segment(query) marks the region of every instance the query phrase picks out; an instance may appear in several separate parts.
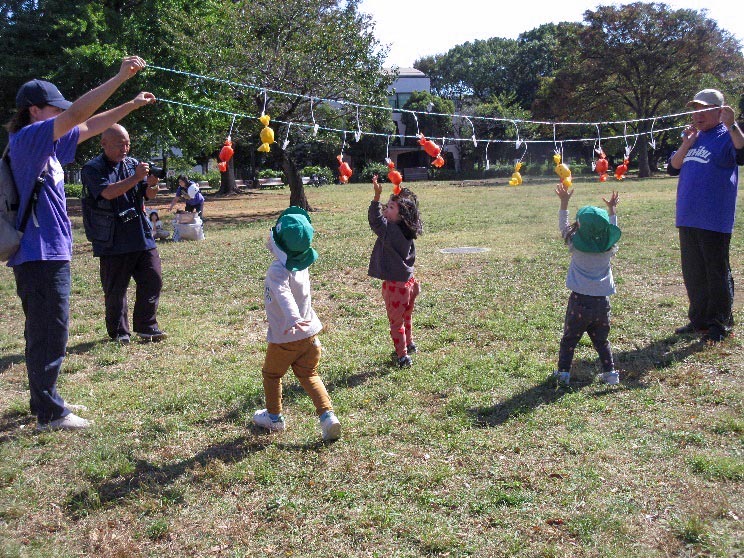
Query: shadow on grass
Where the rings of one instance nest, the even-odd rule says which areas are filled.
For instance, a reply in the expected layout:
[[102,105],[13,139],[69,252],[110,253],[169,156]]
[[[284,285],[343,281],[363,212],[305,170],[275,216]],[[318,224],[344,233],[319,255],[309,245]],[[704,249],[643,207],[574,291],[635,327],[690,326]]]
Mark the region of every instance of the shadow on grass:
[[[17,438],[20,433],[23,432],[22,428],[30,427],[32,424],[35,424],[34,417],[28,412],[6,411],[0,418],[0,445]],[[26,431],[33,431],[30,428]]]
[[[576,359],[571,368],[571,387],[566,389],[557,387],[553,378],[549,377],[541,383],[513,396],[505,401],[489,407],[474,408],[469,411],[476,425],[482,427],[498,426],[517,416],[530,413],[542,405],[552,404],[571,391],[580,390],[592,383],[596,368],[596,359]],[[684,336],[673,335],[632,350],[613,353],[616,365],[621,372],[621,384],[630,389],[646,388],[642,378],[650,371],[667,368],[693,354],[705,349],[706,345],[699,340]],[[606,395],[614,390],[604,390],[596,395]]]
[[19,364],[25,360],[24,354],[8,354],[0,357],[0,374],[7,372],[13,365]]
[[305,444],[290,444],[278,442],[268,435],[259,440],[253,436],[242,436],[226,442],[215,444],[204,449],[192,457],[168,465],[156,466],[144,460],[137,460],[132,473],[103,480],[83,489],[69,493],[65,500],[64,507],[71,516],[77,519],[84,517],[96,510],[110,504],[119,504],[131,496],[139,497],[142,493],[163,494],[167,492],[166,488],[191,471],[195,472],[208,470],[209,465],[213,463],[233,464],[242,460],[248,455],[262,451],[269,447],[274,446],[284,451],[317,451],[325,445],[322,441]]

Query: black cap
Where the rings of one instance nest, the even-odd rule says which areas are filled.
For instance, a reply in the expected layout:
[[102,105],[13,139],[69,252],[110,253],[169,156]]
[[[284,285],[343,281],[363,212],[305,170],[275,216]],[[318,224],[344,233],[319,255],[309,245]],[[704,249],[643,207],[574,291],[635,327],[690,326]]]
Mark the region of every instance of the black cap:
[[66,110],[73,104],[69,101],[67,101],[55,85],[47,81],[35,79],[22,85],[17,94],[16,99],[16,106],[20,109],[32,106],[40,106],[51,105]]

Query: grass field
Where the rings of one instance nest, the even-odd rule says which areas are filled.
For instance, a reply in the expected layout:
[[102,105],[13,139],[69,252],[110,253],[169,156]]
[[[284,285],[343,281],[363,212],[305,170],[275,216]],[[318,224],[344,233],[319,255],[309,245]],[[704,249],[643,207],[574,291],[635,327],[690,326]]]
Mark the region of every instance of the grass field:
[[[674,216],[675,180],[629,180],[619,183],[578,182],[570,209],[601,202],[611,186],[620,187],[619,223],[624,232],[614,269],[619,294],[612,298],[613,326],[610,338],[623,382],[615,389],[598,383],[596,354],[585,336],[575,355],[572,389],[557,389],[548,378],[555,366],[567,296],[564,277],[570,257],[557,232],[558,201],[549,182],[512,188],[491,184],[411,183],[420,200],[426,233],[417,242],[417,273],[423,289],[413,321],[419,352],[411,369],[396,368],[378,281],[365,275],[374,238],[366,222],[371,185],[330,186],[308,189],[320,258],[311,268],[315,308],[324,324],[321,371],[343,426],[342,440],[323,445],[310,401],[290,373],[285,384],[286,433],[271,436],[250,426],[252,411],[264,405],[260,370],[266,346],[262,279],[271,259],[263,241],[290,193],[273,191],[206,201],[206,242],[160,244],[164,283],[159,314],[161,327],[171,335],[165,343],[118,346],[106,340],[97,263],[82,233],[79,209],[71,202],[75,233],[69,346],[59,389],[69,402],[87,405],[95,427],[83,433],[36,433],[28,407],[22,313],[10,269],[0,269],[0,556],[371,556],[574,556],[578,557],[727,556],[744,555],[744,498],[743,331],[714,348],[671,332],[686,321],[686,296],[682,284]],[[730,251],[736,281],[744,283],[744,234],[741,215]],[[490,248],[477,254],[444,254],[439,249],[466,246]],[[744,323],[741,294],[735,318]]]

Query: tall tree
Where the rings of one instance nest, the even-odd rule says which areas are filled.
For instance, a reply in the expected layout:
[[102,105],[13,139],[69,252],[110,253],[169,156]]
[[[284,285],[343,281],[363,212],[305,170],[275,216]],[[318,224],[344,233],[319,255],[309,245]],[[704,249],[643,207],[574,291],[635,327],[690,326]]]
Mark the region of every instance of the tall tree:
[[[237,86],[227,87],[219,98],[212,98],[212,105],[226,103],[246,114],[255,114],[252,133],[257,136],[261,128],[257,118],[266,106],[266,111],[275,123],[293,122],[298,130],[312,122],[310,97],[314,98],[314,108],[323,103],[322,99],[340,100],[333,106],[348,130],[384,128],[390,119],[389,111],[358,110],[348,102],[380,106],[387,105],[387,86],[391,80],[381,71],[385,54],[374,36],[371,18],[358,10],[359,0],[289,0],[279,3],[268,0],[238,0],[217,4],[214,15],[207,21],[192,22],[190,32],[181,38],[179,46],[192,59],[201,59],[214,75],[237,83],[254,84],[261,88],[290,93],[284,94]],[[278,141],[269,148],[281,158],[281,166],[289,182],[291,204],[309,208],[297,166],[292,155],[292,143],[286,150],[282,146],[282,139],[275,133]]]
[[631,118],[648,119],[639,123],[636,131],[641,134],[637,144],[639,177],[649,176],[648,137],[654,115],[680,111],[696,91],[705,87],[716,87],[727,92],[740,91],[743,63],[740,43],[728,32],[722,29],[702,12],[686,9],[674,10],[662,3],[637,2],[620,6],[601,6],[584,14],[584,25],[578,35],[578,44],[564,44],[564,52],[574,52],[573,57],[541,91],[535,105],[536,116],[541,118],[602,120]]

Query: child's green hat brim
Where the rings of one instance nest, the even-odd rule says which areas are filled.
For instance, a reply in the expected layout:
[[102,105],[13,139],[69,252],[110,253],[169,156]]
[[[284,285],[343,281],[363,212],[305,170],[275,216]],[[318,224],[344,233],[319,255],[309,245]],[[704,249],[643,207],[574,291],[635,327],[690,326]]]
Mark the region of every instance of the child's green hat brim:
[[593,253],[601,253],[610,250],[619,240],[621,236],[621,230],[617,226],[610,223],[607,211],[599,207],[585,206],[578,210],[576,217],[579,226],[571,241],[574,247],[579,251]]

